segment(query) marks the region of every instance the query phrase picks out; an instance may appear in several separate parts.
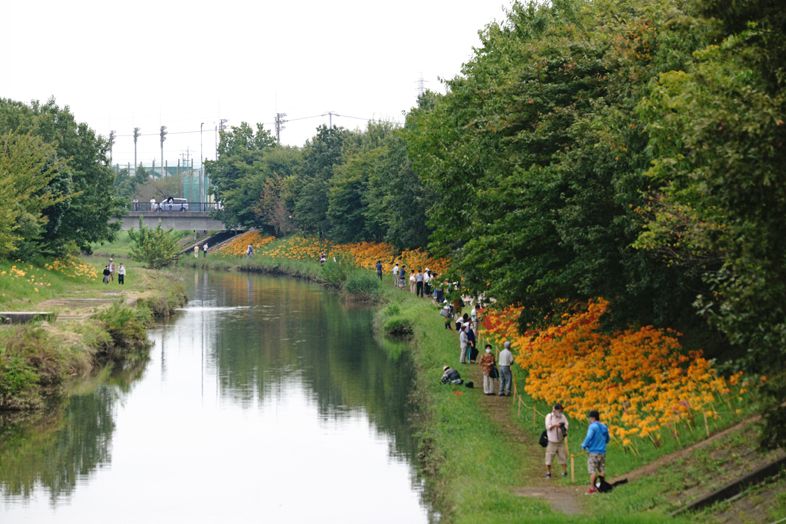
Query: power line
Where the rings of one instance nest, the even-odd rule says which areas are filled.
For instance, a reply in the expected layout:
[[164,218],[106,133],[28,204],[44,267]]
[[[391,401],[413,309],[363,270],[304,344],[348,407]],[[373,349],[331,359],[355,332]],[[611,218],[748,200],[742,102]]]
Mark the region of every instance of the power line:
[[[331,117],[345,118],[364,121],[370,121],[381,120],[378,118],[372,118],[360,117],[332,112],[327,112],[321,114],[304,116],[291,118],[281,119],[280,124],[291,122],[314,119],[333,116]],[[167,131],[167,135],[175,135],[196,134],[203,131],[199,129],[193,130]],[[160,137],[160,132],[156,133],[138,133],[135,137],[146,137],[155,136]],[[114,138],[128,137],[133,138],[135,134],[114,134]],[[275,126],[277,122],[275,120],[268,122],[262,122],[263,125]],[[392,119],[391,122],[401,124],[401,122]],[[281,117],[285,117],[286,113],[279,113]]]

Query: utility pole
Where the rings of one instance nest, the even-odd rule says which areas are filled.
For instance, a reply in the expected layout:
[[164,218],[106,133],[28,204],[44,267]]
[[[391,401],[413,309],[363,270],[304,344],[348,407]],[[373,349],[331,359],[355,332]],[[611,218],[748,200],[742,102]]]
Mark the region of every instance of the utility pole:
[[280,133],[284,128],[286,113],[276,113],[275,118],[275,130],[276,134],[277,142],[280,146]]
[[328,112],[329,120],[329,128],[333,128],[332,120],[332,116],[335,114],[332,112]]
[[198,196],[199,204],[200,208],[197,210],[202,211],[201,205],[204,201],[203,194],[204,161],[202,132],[203,130],[204,122],[200,122],[200,166],[198,182]]
[[137,144],[138,138],[140,135],[140,129],[139,127],[135,127],[133,132],[134,148],[134,164],[135,168],[134,173],[135,174],[138,167],[137,160]]
[[164,167],[164,152],[163,154],[164,146],[164,142],[166,138],[167,132],[167,127],[162,125],[160,128],[160,137],[161,159],[161,164],[162,174],[166,175],[165,174]]
[[115,132],[113,129],[109,134],[109,141],[110,159],[109,157],[110,163],[110,167],[112,164],[112,157],[113,147],[115,140]]
[[224,126],[227,121],[227,119],[220,119],[217,127],[216,140],[216,160],[218,160],[218,138],[224,130]]

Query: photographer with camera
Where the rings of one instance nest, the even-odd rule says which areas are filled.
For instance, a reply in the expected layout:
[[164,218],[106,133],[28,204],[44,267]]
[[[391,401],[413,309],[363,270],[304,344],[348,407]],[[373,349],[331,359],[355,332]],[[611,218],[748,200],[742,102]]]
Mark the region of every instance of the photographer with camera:
[[545,420],[545,425],[548,441],[545,454],[546,478],[551,478],[552,474],[551,469],[551,465],[555,454],[563,469],[562,476],[567,477],[567,448],[565,440],[568,432],[569,423],[567,418],[564,414],[562,405],[558,403],[554,405],[552,412],[546,415]]

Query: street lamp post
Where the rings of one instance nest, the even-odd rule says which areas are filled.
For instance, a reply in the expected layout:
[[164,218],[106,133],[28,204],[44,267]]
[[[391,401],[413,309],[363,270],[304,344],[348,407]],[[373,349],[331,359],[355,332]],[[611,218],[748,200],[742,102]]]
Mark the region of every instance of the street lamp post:
[[200,211],[203,211],[202,207],[205,200],[203,194],[204,165],[203,144],[203,134],[202,136],[204,122],[200,122],[200,160],[199,183],[199,193]]

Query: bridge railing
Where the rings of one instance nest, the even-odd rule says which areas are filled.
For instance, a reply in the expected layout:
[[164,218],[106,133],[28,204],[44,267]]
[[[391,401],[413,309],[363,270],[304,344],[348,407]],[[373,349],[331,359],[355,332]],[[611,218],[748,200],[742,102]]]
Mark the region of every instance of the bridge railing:
[[138,201],[129,204],[128,211],[141,212],[208,212],[222,209],[221,202],[185,202],[181,201],[169,202],[164,201],[160,202],[154,202],[150,201],[146,202]]

